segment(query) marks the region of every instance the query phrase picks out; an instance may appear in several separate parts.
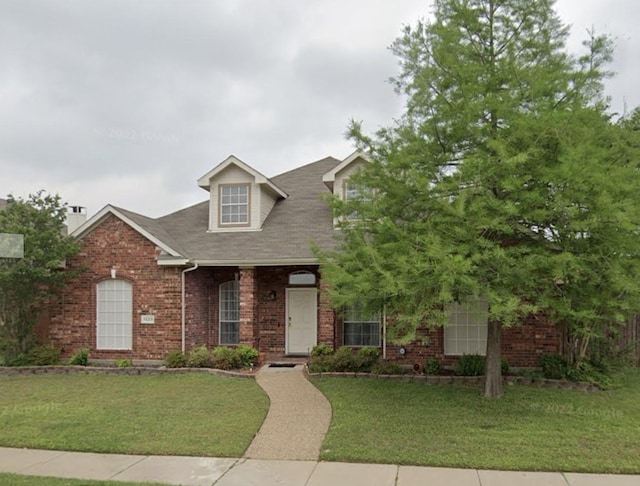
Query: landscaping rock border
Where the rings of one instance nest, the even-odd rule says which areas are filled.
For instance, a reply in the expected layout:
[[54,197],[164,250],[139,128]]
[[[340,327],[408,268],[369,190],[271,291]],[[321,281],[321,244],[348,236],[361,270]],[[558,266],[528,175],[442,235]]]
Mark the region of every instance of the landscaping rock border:
[[142,375],[176,374],[199,373],[206,373],[226,377],[246,379],[255,379],[255,372],[250,373],[235,371],[230,371],[208,368],[181,368],[147,367],[134,366],[128,367],[115,367],[81,366],[61,365],[59,366],[38,366],[16,367],[0,367],[0,376],[14,376],[40,374],[62,375],[69,374],[104,374],[129,376]]
[[[350,378],[373,379],[443,385],[454,384],[481,384],[485,381],[483,376],[423,375],[416,374],[396,375],[375,374],[371,373],[341,372],[322,372],[320,373],[308,373],[308,377],[315,377],[319,378],[328,377]],[[598,385],[587,382],[573,382],[566,380],[558,380],[510,375],[503,377],[503,382],[507,385],[526,385],[549,388],[554,388],[576,390],[588,392],[597,391],[603,391]]]

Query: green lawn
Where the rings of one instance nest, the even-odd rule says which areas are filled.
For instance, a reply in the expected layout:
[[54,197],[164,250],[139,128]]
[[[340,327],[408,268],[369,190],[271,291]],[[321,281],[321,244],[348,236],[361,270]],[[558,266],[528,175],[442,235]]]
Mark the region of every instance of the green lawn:
[[85,480],[60,478],[56,478],[33,476],[27,476],[3,473],[0,473],[0,484],[4,486],[166,486],[159,483],[136,483],[113,481],[105,481]]
[[0,377],[0,446],[114,453],[232,457],[242,456],[263,421],[268,409],[268,398],[253,380],[227,378],[202,374],[127,376],[99,375],[41,375]]
[[604,392],[585,392],[514,385],[506,388],[504,399],[482,399],[479,387],[466,386],[436,385],[378,380],[338,378],[317,378],[312,381],[329,399],[333,408],[333,420],[324,444],[320,459],[330,461],[373,462],[488,469],[630,473],[640,473],[640,369],[621,375],[619,388]]

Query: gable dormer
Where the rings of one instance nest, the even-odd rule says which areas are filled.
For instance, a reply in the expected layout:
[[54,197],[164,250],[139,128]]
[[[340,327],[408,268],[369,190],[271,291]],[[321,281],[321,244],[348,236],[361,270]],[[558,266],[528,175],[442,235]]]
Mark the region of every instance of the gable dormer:
[[[355,151],[330,171],[324,174],[322,179],[326,186],[331,190],[334,195],[343,200],[347,200],[360,197],[360,192],[357,186],[349,182],[350,176],[356,171],[362,168],[370,162],[366,155],[359,151]],[[338,222],[334,217],[334,227]]]
[[198,185],[210,193],[209,214],[209,232],[250,231],[259,231],[277,200],[286,198],[287,194],[262,174],[232,155],[198,180]]
[[330,171],[324,174],[322,179],[326,186],[338,197],[347,200],[349,192],[349,187],[348,183],[350,175],[357,170],[363,167],[369,160],[365,154],[359,151],[355,151]]

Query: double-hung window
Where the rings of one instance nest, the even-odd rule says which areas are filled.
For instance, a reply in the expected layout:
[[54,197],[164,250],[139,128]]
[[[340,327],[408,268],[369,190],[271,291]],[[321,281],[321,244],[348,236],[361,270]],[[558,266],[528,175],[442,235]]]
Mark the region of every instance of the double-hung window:
[[225,225],[249,225],[249,185],[245,184],[239,185],[220,185],[220,224]]
[[449,322],[444,329],[444,349],[446,355],[478,354],[482,355],[486,354],[487,329],[488,325],[488,302],[484,299],[475,299],[471,298],[459,303],[455,303],[451,305],[449,311],[450,313]]
[[[348,181],[346,181],[344,185],[344,199],[346,202],[355,201],[361,202],[366,200],[363,196],[361,189],[359,185]],[[356,211],[352,211],[346,216],[347,220],[356,220],[360,219],[360,214]]]
[[220,284],[219,291],[219,340],[220,344],[239,344],[239,319],[240,315],[239,304],[239,286],[238,281],[234,280]]
[[96,321],[96,348],[108,350],[132,350],[132,319],[133,315],[132,284],[128,281],[117,279],[108,279],[97,284]]
[[343,321],[344,327],[344,345],[349,346],[372,346],[376,347],[380,346],[381,338],[381,319],[380,312],[366,312],[359,304],[345,308]]

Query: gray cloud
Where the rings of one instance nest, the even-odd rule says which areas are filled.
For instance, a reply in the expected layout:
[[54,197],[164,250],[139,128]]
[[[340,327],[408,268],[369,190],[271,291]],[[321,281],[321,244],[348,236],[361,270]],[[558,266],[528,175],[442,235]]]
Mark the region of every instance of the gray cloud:
[[[195,180],[232,152],[269,176],[328,155],[345,157],[352,149],[342,136],[350,118],[362,119],[371,132],[399,114],[402,104],[385,80],[396,73],[396,61],[387,49],[403,25],[429,14],[429,3],[422,0],[367,0],[298,2],[291,0],[184,1],[66,0],[48,1],[0,0],[0,195],[12,192],[22,196],[41,188],[61,194],[69,203],[86,205],[92,214],[109,202],[155,217],[206,198],[206,194],[196,187]],[[560,0],[557,5],[562,18],[573,25],[572,48],[577,48],[585,30],[592,25],[617,37],[618,49],[614,68],[620,75],[608,84],[617,111],[625,99],[630,106],[639,105],[637,59],[640,46],[633,21],[640,17],[640,5],[632,0],[617,0],[615,10],[598,0]]]

